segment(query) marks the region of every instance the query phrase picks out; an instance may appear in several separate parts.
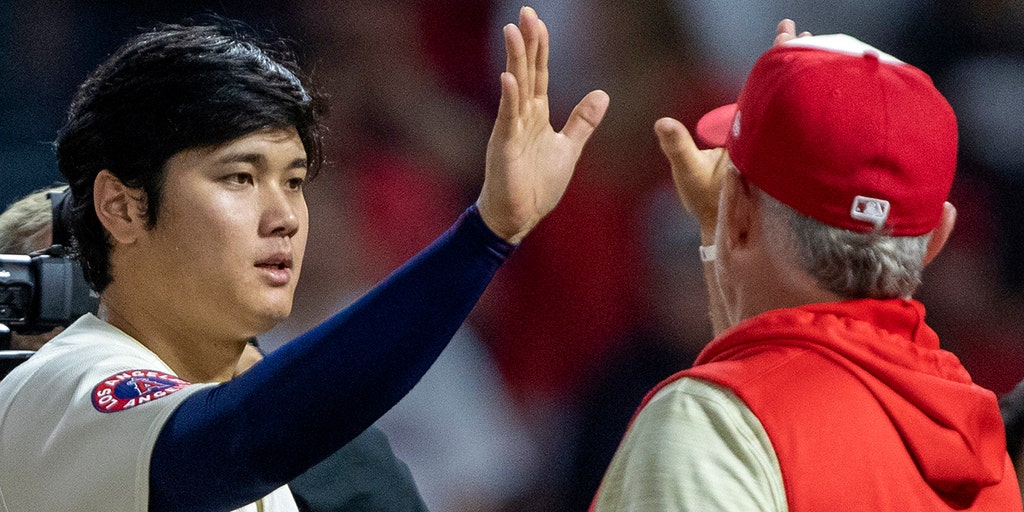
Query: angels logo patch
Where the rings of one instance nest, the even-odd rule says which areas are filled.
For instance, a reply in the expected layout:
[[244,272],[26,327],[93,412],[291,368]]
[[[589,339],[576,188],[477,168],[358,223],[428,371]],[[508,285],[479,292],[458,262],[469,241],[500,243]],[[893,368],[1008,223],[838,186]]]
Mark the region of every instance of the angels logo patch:
[[191,384],[175,376],[162,372],[147,370],[131,370],[112,375],[95,386],[92,397],[94,408],[100,412],[111,413],[127,409],[167,396],[178,391]]

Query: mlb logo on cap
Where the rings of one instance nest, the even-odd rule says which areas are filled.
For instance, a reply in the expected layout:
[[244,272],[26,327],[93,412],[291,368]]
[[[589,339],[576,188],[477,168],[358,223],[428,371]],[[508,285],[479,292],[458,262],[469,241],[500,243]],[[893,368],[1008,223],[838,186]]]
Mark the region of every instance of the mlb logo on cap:
[[697,125],[697,136],[706,144],[726,148],[736,168],[754,185],[795,210],[828,225],[858,232],[877,232],[897,236],[918,236],[929,232],[939,224],[943,205],[951,188],[956,166],[957,129],[954,111],[924,72],[850,36],[839,34],[795,38],[764,53],[754,66],[736,104],[723,106],[706,114]]
[[876,229],[883,229],[888,216],[890,206],[888,201],[874,198],[870,198],[858,195],[854,198],[854,202],[850,212],[851,218],[868,222],[874,225]]

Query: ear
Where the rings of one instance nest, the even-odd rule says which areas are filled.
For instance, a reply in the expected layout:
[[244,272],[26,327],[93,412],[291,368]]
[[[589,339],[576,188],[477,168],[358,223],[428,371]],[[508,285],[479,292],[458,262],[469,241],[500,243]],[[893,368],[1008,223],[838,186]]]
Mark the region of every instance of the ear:
[[944,202],[940,224],[932,232],[926,250],[923,263],[926,266],[937,256],[947,241],[953,229],[955,222],[957,213],[955,208],[950,202]]
[[136,240],[140,231],[145,228],[145,223],[139,192],[126,186],[122,181],[108,170],[104,169],[97,176],[94,181],[93,192],[94,209],[101,223],[116,243],[129,244]]
[[751,241],[750,236],[757,220],[757,197],[749,185],[741,175],[735,172],[729,172],[723,185],[724,202],[725,240],[731,252],[746,247]]

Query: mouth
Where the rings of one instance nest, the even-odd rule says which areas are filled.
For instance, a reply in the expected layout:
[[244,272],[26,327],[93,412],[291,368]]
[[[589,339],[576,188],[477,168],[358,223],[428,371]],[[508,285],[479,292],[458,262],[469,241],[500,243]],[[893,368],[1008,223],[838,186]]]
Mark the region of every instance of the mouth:
[[270,269],[275,269],[282,270],[291,268],[290,264],[283,262],[278,263],[259,263],[254,266],[259,268]]
[[284,269],[290,269],[293,263],[291,255],[279,253],[255,262],[255,266],[263,268],[273,269],[274,268],[283,270]]
[[256,262],[254,266],[262,272],[263,277],[267,283],[273,286],[280,286],[288,284],[291,279],[293,262],[292,257],[288,254],[280,253],[263,259]]

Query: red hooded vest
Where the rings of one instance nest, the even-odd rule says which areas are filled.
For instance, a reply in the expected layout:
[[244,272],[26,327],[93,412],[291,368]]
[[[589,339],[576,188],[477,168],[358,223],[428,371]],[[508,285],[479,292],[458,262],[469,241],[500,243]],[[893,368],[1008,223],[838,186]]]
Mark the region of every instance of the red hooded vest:
[[790,511],[951,511],[956,510],[1021,511],[1021,498],[1012,464],[1006,451],[1004,433],[995,394],[976,385],[954,355],[939,348],[938,335],[924,323],[924,307],[916,301],[890,300],[857,300],[770,311],[742,322],[706,346],[693,368],[677,373],[653,389],[645,398],[640,409],[664,386],[682,377],[698,378],[726,387],[736,394],[760,420],[778,458]]

